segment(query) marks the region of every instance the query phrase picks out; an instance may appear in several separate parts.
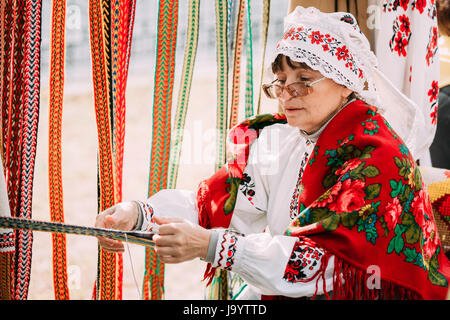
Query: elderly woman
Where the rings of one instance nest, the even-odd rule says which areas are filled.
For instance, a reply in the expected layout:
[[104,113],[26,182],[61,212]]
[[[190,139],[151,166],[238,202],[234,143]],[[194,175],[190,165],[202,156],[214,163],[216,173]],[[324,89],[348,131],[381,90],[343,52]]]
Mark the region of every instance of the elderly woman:
[[[376,70],[376,60],[352,15],[345,13],[325,14],[313,8],[298,8],[285,19],[285,35],[277,45],[272,66],[275,80],[263,87],[267,97],[279,100],[283,114],[262,115],[245,121],[230,131],[227,165],[200,184],[196,192],[177,190],[162,190],[147,200],[121,203],[98,215],[96,226],[129,230],[158,230],[155,237],[156,251],[164,263],[178,263],[198,257],[208,262],[207,276],[212,276],[216,267],[228,270],[239,275],[253,291],[263,298],[286,297],[372,299],[409,298],[444,299],[447,291],[449,263],[442,252],[429,200],[418,169],[408,148],[417,153],[421,151],[416,129],[419,122],[413,104],[394,88],[386,78]],[[118,252],[123,250],[123,244],[110,239],[99,239],[104,249]],[[389,123],[378,111],[391,118]]]

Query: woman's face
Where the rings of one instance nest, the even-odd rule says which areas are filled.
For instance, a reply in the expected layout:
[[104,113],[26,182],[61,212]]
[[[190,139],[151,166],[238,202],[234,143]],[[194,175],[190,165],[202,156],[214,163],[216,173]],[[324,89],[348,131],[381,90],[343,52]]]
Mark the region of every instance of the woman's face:
[[[304,96],[292,97],[287,90],[283,90],[278,99],[282,108],[283,113],[285,114],[289,125],[297,127],[305,131],[310,134],[316,131],[327,121],[333,116],[346,100],[352,91],[330,79],[324,79],[312,85],[309,95]],[[288,64],[285,57],[283,56],[280,70],[275,73],[280,85],[288,86],[290,84],[301,81],[310,83],[323,77],[321,73],[315,70],[302,68],[299,63],[292,61],[291,64],[295,68],[291,68]]]

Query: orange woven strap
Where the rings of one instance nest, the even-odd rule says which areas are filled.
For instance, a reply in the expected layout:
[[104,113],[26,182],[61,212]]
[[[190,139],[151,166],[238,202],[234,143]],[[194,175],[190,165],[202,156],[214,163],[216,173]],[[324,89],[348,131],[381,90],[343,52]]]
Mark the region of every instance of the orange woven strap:
[[[109,14],[109,9],[107,1],[103,2],[100,0],[89,0],[91,50],[93,74],[94,100],[97,126],[98,136],[98,172],[99,194],[99,211],[102,211],[114,205],[115,201],[114,196],[114,170],[112,152],[112,137],[110,103],[108,87],[109,89],[107,56],[106,49],[109,44],[105,38],[104,28],[109,29],[105,24],[104,14]],[[110,300],[116,299],[116,282],[117,276],[116,267],[117,261],[116,254],[107,252],[100,248],[99,251],[99,268],[97,282],[95,299]]]
[[[152,144],[149,183],[149,196],[167,187],[168,169],[170,150],[172,96],[173,90],[175,62],[175,54],[177,35],[178,13],[178,1],[159,0],[158,23],[158,37],[156,62],[153,119]],[[143,290],[143,299],[162,299],[163,295],[164,277],[164,265],[161,264],[153,249],[146,249],[145,268]]]
[[[50,77],[49,116],[49,167],[48,171],[49,183],[49,200],[51,221],[64,222],[63,201],[62,175],[61,160],[62,156],[61,149],[61,130],[62,124],[64,81],[64,62],[65,40],[65,20],[66,2],[64,1],[54,1],[52,11],[51,46]],[[69,299],[69,294],[67,278],[66,239],[65,234],[52,234],[53,255],[53,277],[55,297],[56,300]]]
[[[109,76],[111,87],[111,97],[113,116],[113,124],[112,128],[113,142],[114,187],[116,203],[122,201],[122,186],[125,125],[126,104],[125,95],[130,55],[131,43],[134,20],[136,0],[113,0],[111,10],[111,73]],[[117,269],[118,274],[117,283],[117,299],[122,299],[123,267],[123,258],[121,254],[118,257]]]
[[[110,1],[90,0],[90,24],[95,106],[99,141],[99,210],[102,211],[122,200],[122,188],[123,160],[125,129],[125,94],[129,63],[136,2],[135,0],[116,0]],[[96,299],[121,299],[123,283],[123,259],[121,254],[112,254],[100,249],[99,256],[99,267],[97,283],[94,291]]]

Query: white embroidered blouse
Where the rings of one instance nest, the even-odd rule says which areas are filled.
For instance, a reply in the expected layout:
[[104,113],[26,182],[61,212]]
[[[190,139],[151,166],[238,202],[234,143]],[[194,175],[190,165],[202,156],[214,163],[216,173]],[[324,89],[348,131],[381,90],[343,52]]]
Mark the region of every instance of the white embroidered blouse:
[[[291,297],[310,297],[315,294],[319,295],[332,290],[334,263],[334,255],[328,259],[323,277],[318,277],[317,272],[321,267],[324,250],[319,247],[313,247],[297,238],[283,235],[285,230],[291,221],[299,213],[298,202],[299,183],[308,158],[314,151],[316,140],[331,119],[318,131],[309,137],[288,124],[275,124],[261,130],[259,138],[251,145],[248,162],[241,182],[233,215],[228,229],[217,230],[217,240],[212,265],[237,273],[248,285],[247,293],[239,297],[256,299],[263,295],[279,295]],[[146,200],[141,230],[150,230],[152,215],[183,218],[198,224],[198,211],[195,191],[169,189],[160,191]]]

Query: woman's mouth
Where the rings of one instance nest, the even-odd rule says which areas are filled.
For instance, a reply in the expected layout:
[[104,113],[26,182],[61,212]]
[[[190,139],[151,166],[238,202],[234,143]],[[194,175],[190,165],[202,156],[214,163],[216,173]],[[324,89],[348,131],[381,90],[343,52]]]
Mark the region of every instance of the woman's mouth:
[[297,107],[285,107],[285,112],[294,112],[299,111],[304,109],[305,108]]

